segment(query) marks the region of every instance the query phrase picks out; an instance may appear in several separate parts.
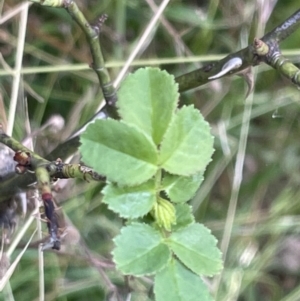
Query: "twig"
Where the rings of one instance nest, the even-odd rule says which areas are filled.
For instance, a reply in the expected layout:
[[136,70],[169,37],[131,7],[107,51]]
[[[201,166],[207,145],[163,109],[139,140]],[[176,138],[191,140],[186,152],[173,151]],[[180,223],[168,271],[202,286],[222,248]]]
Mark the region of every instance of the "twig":
[[[2,129],[0,127],[0,143],[4,144],[16,152],[24,153],[24,156],[26,153],[28,158],[29,156],[31,161],[30,164],[37,164],[35,165],[41,164],[45,164],[49,163],[49,161],[43,158],[32,151],[13,138],[3,133]],[[27,160],[24,158],[19,156],[18,160],[16,161],[23,160]],[[17,162],[20,163],[24,163],[22,162]]]
[[[298,70],[298,68],[290,63],[288,64],[283,64],[281,58],[279,61],[279,48],[278,44],[281,42],[297,29],[300,27],[300,9],[280,25],[260,39],[262,41],[270,48],[267,54],[261,55],[256,51],[256,43],[257,39],[255,39],[254,43],[243,49],[235,53],[230,54],[221,60],[209,64],[199,69],[180,76],[175,79],[179,85],[180,92],[183,92],[205,84],[214,79],[238,73],[251,66],[255,66],[262,62],[264,62],[275,68],[284,75],[289,78],[295,83],[300,84]],[[241,63],[239,66],[232,64],[232,69],[228,69],[227,72],[223,73],[224,67],[230,63],[234,59],[240,59]]]
[[60,248],[60,240],[58,227],[58,222],[57,217],[55,213],[55,208],[52,195],[50,183],[50,177],[48,172],[45,168],[40,166],[36,168],[36,174],[38,185],[44,205],[46,218],[47,218],[47,225],[50,236],[50,240],[43,245],[43,250],[50,248],[57,250],[61,249]]
[[91,25],[79,9],[76,3],[72,0],[31,0],[31,2],[37,3],[43,6],[47,6],[61,8],[65,8],[75,21],[80,27],[85,34],[89,44],[93,61],[90,66],[94,70],[98,77],[104,97],[106,101],[106,105],[114,107],[114,105],[117,99],[115,88],[112,84],[108,71],[105,66],[105,64],[101,49],[101,45],[99,37],[100,32],[102,23],[106,20],[106,15],[100,16],[95,25]]
[[[44,205],[47,222],[48,231],[50,235],[49,239],[43,243],[42,250],[49,249],[59,250],[61,243],[60,238],[59,219],[56,213],[56,209],[53,200],[51,188],[50,176],[53,176],[63,178],[71,178],[78,177],[88,181],[94,180],[97,181],[101,181],[105,179],[89,168],[78,164],[65,164],[59,159],[54,162],[50,162],[31,151],[14,139],[8,136],[4,133],[0,131],[0,141],[13,149],[16,153],[14,159],[18,162],[19,170],[33,170],[35,173],[37,182]],[[112,284],[100,266],[98,261],[94,260],[88,252],[88,254],[91,262],[99,271],[108,287],[109,292],[112,293],[119,298],[117,287]]]
[[274,29],[270,32],[266,34],[262,40],[267,43],[267,41],[274,40],[276,40],[278,44],[279,43],[285,39],[299,28],[300,24],[299,25],[300,17],[300,9],[299,9],[292,15],[281,24]]
[[8,196],[11,196],[23,188],[24,189],[29,185],[37,181],[37,177],[36,172],[37,168],[42,167],[47,171],[49,177],[53,179],[64,178],[77,178],[82,179],[88,182],[93,181],[105,181],[105,177],[100,175],[90,168],[80,164],[64,164],[59,158],[55,161],[48,161],[24,146],[13,138],[8,136],[0,130],[0,142],[11,148],[15,153],[14,160],[18,163],[16,167],[16,172],[19,174],[27,174],[23,176],[15,176],[7,179],[1,182],[1,190],[0,201],[7,199]]

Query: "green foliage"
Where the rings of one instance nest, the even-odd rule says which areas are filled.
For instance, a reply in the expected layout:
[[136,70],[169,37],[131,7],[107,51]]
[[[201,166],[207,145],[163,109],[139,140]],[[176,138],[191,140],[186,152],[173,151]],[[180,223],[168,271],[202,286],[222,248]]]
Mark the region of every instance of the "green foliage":
[[197,300],[206,301],[211,301],[213,300],[201,278],[187,269],[177,260],[173,258],[169,263],[162,271],[158,272],[155,278],[154,290],[156,297],[156,301],[193,301]]
[[104,188],[103,193],[104,195],[103,202],[107,204],[109,208],[117,213],[122,217],[126,218],[133,219],[144,216],[146,214],[151,210],[154,205],[156,199],[155,196],[155,183],[153,180],[149,180],[149,181],[140,185],[131,187],[120,187],[116,184],[110,183]]
[[162,167],[170,173],[179,175],[188,176],[204,170],[210,160],[213,149],[213,138],[210,133],[208,123],[204,121],[203,116],[192,106],[187,106],[178,111],[175,115],[170,125],[162,143],[159,161]]
[[[151,136],[156,145],[160,144],[164,135],[173,116],[177,103],[179,97],[177,84],[169,85],[170,81],[174,78],[166,72],[153,69],[152,72],[145,72],[145,69],[140,69],[134,74],[130,74],[125,80],[118,93],[118,103],[119,113],[122,119],[126,122],[134,125],[146,133]],[[169,90],[165,91],[168,86]]]
[[115,240],[116,247],[113,253],[115,261],[119,270],[120,270],[125,274],[131,274],[136,276],[152,274],[162,269],[167,264],[171,257],[171,253],[168,247],[163,242],[163,238],[160,232],[148,225],[140,223],[134,223],[131,225],[123,228],[120,235]]
[[[177,109],[178,101],[177,87],[172,76],[155,68],[141,69],[127,77],[119,91],[117,104],[122,121],[100,120],[90,125],[81,137],[81,148],[82,160],[107,177],[108,182],[103,191],[104,196],[103,201],[110,209],[132,222],[124,228],[115,239],[114,260],[118,269],[124,274],[139,276],[155,274],[155,290],[158,300],[192,300],[190,296],[203,296],[203,300],[211,300],[207,290],[199,277],[201,275],[212,276],[222,269],[221,254],[216,245],[216,240],[207,228],[195,222],[190,207],[185,203],[193,197],[203,179],[203,173],[211,158],[213,151],[213,138],[208,124],[198,110],[191,106],[187,106]],[[142,218],[147,215],[149,224],[138,222],[138,218]],[[172,293],[170,287],[175,288]],[[172,259],[175,255],[177,260]]]
[[157,169],[157,149],[153,143],[144,133],[122,121],[121,122],[111,119],[106,120],[98,120],[89,126],[87,131],[81,137],[82,146],[80,149],[82,153],[84,162],[92,166],[97,172],[106,176],[110,180],[118,183],[121,185],[136,185],[144,182],[151,178],[155,173]]
[[179,204],[175,205],[176,217],[176,224],[174,225],[172,225],[172,230],[176,230],[186,226],[194,222],[194,217],[192,214],[192,207],[185,203],[186,204]]
[[163,184],[164,190],[172,201],[175,203],[180,203],[185,202],[191,199],[192,198],[199,187],[203,180],[203,171],[200,172],[188,177],[182,176],[173,175],[166,173],[163,180]]
[[173,232],[167,241],[168,244],[177,257],[188,267],[197,274],[201,274],[205,275],[210,276],[219,272],[222,267],[220,251],[215,247],[217,242],[208,229],[202,225],[197,223],[189,225],[185,228]]

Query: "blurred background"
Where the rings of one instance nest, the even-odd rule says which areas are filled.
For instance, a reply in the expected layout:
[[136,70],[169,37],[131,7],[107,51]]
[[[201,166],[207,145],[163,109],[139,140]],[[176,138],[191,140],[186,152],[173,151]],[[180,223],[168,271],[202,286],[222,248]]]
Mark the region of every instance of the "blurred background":
[[[218,239],[225,258],[225,267],[222,274],[206,281],[216,300],[263,301],[300,301],[300,146],[299,142],[300,124],[300,90],[267,65],[261,65],[253,69],[254,81],[253,93],[245,100],[248,88],[244,78],[236,76],[220,79],[182,94],[181,103],[194,103],[210,124],[215,138],[215,154],[205,174],[205,181],[190,203],[198,222],[204,223]],[[88,67],[91,62],[90,50],[84,35],[65,10],[32,5],[28,7],[16,0],[1,0],[0,5],[0,99],[2,123],[7,118],[8,128],[16,139],[32,145],[38,154],[45,156],[94,115],[102,100],[96,75]],[[298,1],[278,0],[174,0],[169,2],[162,16],[143,44],[128,72],[144,66],[157,66],[177,76],[202,66],[207,62],[217,60],[244,47],[282,22],[300,7]],[[44,252],[45,300],[117,300],[116,290],[125,301],[132,289],[131,300],[154,300],[151,278],[123,278],[113,267],[110,253],[113,247],[113,237],[117,235],[123,222],[101,202],[101,185],[74,180],[57,182],[54,188],[56,201],[62,207],[69,229],[61,253]],[[104,13],[109,16],[101,30],[101,46],[112,79],[116,78],[125,62],[135,48],[161,1],[147,0],[83,0],[76,2],[91,23]],[[0,295],[0,300],[38,300],[39,282],[43,277],[38,269],[38,249],[33,243],[22,257],[10,279],[10,289],[6,288]],[[300,29],[280,44],[283,53],[297,65],[300,61]],[[11,263],[16,258],[35,228],[35,223],[22,236],[21,242],[11,256]],[[19,225],[26,223],[28,215],[19,219]],[[28,205],[30,210],[32,196],[28,195]],[[11,71],[16,67],[21,77]],[[48,231],[43,223],[43,232]]]

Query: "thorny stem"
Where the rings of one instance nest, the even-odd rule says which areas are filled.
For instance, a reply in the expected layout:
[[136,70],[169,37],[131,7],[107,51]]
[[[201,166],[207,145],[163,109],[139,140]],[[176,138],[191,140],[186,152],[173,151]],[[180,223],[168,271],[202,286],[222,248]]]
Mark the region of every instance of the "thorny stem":
[[[182,92],[198,87],[209,82],[211,77],[216,74],[220,73],[224,65],[233,58],[242,58],[242,65],[233,71],[222,76],[232,75],[240,72],[249,67],[258,65],[261,62],[265,62],[275,68],[286,76],[291,79],[291,76],[287,76],[283,69],[278,69],[274,63],[268,59],[278,52],[279,48],[278,44],[286,38],[297,29],[300,27],[300,10],[298,10],[280,25],[260,39],[262,41],[269,46],[269,52],[266,57],[258,55],[255,48],[255,42],[247,47],[235,53],[231,54],[219,61],[214,62],[194,71],[180,76],[175,79],[179,85],[179,91]],[[300,85],[300,81],[294,81],[294,82]]]
[[285,39],[291,34],[299,28],[300,24],[300,9],[299,9],[285,21],[263,37],[262,40],[266,42],[271,40],[275,40],[279,43]]
[[[20,165],[26,167],[26,170],[31,171],[36,173],[27,173],[23,176],[17,176],[9,178],[1,183],[1,188],[0,201],[7,199],[11,195],[15,194],[20,188],[26,188],[26,186],[35,182],[38,176],[36,170],[39,167],[43,167],[47,172],[49,177],[56,179],[61,178],[78,178],[89,182],[92,181],[105,181],[105,178],[86,166],[78,164],[64,164],[59,158],[55,161],[49,161],[41,157],[24,146],[13,138],[0,131],[0,142],[6,145],[16,152],[15,159]],[[21,162],[24,160],[24,156],[20,156],[20,151],[28,156],[28,162]]]
[[64,164],[59,158],[56,162],[52,162],[47,166],[47,170],[52,177],[57,178],[75,178],[84,180],[88,182],[93,181],[105,181],[105,177],[104,177],[100,175],[90,168],[80,164]]
[[99,36],[102,24],[106,18],[105,16],[101,16],[98,21],[96,25],[92,26],[86,19],[76,4],[73,0],[64,0],[64,6],[68,12],[86,35],[91,51],[93,62],[91,66],[97,75],[100,83],[107,106],[114,106],[117,98],[115,89],[112,84],[108,71],[105,66],[104,58],[103,58]]
[[261,40],[269,47],[269,51],[265,58],[265,62],[272,67],[278,71],[284,76],[289,79],[300,88],[300,72],[299,68],[295,66],[292,62],[282,56],[279,46],[279,43],[285,39],[300,27],[300,9],[291,16],[281,24],[273,30],[265,35]]
[[43,6],[47,6],[59,8],[65,8],[74,20],[79,26],[85,34],[89,44],[93,61],[91,64],[91,66],[97,75],[99,80],[100,85],[105,99],[107,107],[113,107],[117,99],[115,88],[113,87],[108,71],[105,66],[105,62],[102,54],[100,41],[99,36],[101,29],[101,25],[105,20],[107,16],[102,16],[98,19],[96,24],[92,26],[86,19],[82,12],[79,9],[76,3],[72,0],[31,0],[31,2],[37,3]]
[[0,130],[0,142],[4,144],[16,152],[20,151],[23,152],[30,154],[31,158],[31,165],[38,164],[46,164],[50,162],[33,152],[29,149],[24,146],[18,141],[2,132],[1,128]]
[[[51,189],[51,176],[57,178],[73,178],[75,177],[90,181],[94,180],[101,181],[105,179],[89,168],[78,164],[65,164],[59,159],[55,162],[49,162],[28,149],[17,141],[0,131],[0,142],[4,143],[16,152],[14,159],[18,162],[19,168],[18,170],[25,170],[23,171],[31,170],[35,172],[37,182],[41,195],[45,210],[45,214],[47,219],[47,226],[50,237],[49,241],[44,244],[43,250],[51,248],[59,251],[61,243],[60,240],[58,215],[57,217]],[[9,185],[7,192],[5,194],[5,183],[1,188],[1,193],[0,198],[6,199],[11,195],[17,191]]]

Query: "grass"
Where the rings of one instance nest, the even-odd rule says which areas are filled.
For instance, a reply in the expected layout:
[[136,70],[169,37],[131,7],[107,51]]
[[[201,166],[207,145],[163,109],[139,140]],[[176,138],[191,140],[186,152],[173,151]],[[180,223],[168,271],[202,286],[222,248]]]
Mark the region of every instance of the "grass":
[[[205,176],[205,181],[191,202],[198,221],[205,223],[218,238],[225,257],[225,268],[220,276],[206,280],[217,300],[262,301],[299,301],[299,282],[300,258],[295,251],[300,231],[299,172],[299,90],[265,65],[255,69],[255,88],[245,101],[246,86],[242,78],[236,77],[225,78],[183,94],[182,99],[187,103],[195,103],[210,123],[215,137],[215,154]],[[0,1],[0,47],[1,51],[0,84],[0,95],[7,109],[7,132],[21,140],[35,133],[31,142],[36,152],[44,155],[91,117],[101,102],[96,77],[88,68],[90,61],[89,49],[81,32],[64,11],[16,3],[12,0]],[[109,17],[101,34],[104,54],[117,87],[126,73],[140,66],[157,65],[176,75],[192,70],[206,61],[217,59],[248,44],[254,36],[259,36],[281,22],[298,8],[296,2],[274,1],[274,8],[269,2],[253,1],[209,1],[199,4],[195,1],[164,1],[167,5],[157,23],[150,27],[152,19],[158,17],[154,1],[97,1],[80,2],[81,8],[91,21],[104,11]],[[112,240],[123,223],[100,202],[99,186],[70,180],[58,182],[56,186],[60,191],[56,197],[69,220],[70,231],[61,256],[45,251],[38,264],[39,253],[35,247],[26,251],[10,279],[11,291],[7,287],[0,298],[4,300],[43,300],[43,295],[39,291],[45,284],[45,300],[61,300],[106,299],[105,292],[117,287],[125,299],[130,296],[123,278],[112,269],[109,259],[113,244]],[[127,279],[136,292],[131,294],[131,300],[148,300],[147,292],[151,286],[151,279]],[[285,53],[296,62],[300,52],[298,44],[300,32],[295,32],[282,46]],[[27,241],[36,226],[32,224],[25,234],[19,235],[23,242]],[[22,250],[18,248],[12,252],[11,263]],[[291,237],[296,239],[290,246],[287,242]],[[295,269],[290,268],[292,258]]]

